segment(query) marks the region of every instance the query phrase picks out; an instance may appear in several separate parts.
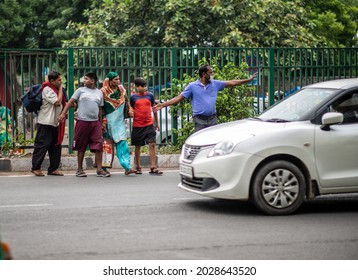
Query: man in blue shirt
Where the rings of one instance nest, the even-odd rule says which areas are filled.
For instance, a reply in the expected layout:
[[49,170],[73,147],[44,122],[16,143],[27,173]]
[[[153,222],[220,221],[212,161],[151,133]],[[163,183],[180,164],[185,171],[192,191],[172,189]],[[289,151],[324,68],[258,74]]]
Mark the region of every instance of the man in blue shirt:
[[204,128],[216,125],[218,121],[216,114],[216,103],[218,92],[227,87],[232,87],[247,83],[251,81],[256,77],[256,73],[247,79],[223,81],[213,79],[213,71],[211,67],[205,64],[199,68],[199,79],[189,84],[181,94],[165,102],[155,105],[152,109],[154,113],[165,107],[177,104],[184,99],[190,99],[192,104],[192,111],[195,129],[196,132]]

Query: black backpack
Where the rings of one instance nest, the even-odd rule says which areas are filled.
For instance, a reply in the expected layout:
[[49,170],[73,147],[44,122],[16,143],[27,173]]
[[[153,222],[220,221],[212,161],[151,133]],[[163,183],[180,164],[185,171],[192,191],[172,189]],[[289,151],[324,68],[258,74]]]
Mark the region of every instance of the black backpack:
[[42,104],[42,84],[38,84],[30,87],[29,89],[21,98],[24,108],[29,112],[33,112],[37,113],[39,111]]

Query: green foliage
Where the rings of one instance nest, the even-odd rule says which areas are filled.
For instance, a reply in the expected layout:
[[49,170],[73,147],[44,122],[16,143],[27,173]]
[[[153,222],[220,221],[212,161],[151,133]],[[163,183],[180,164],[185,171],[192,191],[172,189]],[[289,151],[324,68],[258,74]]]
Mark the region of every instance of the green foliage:
[[46,48],[61,47],[62,40],[70,38],[74,38],[78,35],[75,30],[67,28],[72,21],[86,23],[86,19],[83,15],[83,10],[90,7],[91,2],[87,0],[55,0],[51,1],[43,0],[4,0],[0,2],[0,47],[5,48]]
[[[0,47],[5,47],[9,46],[12,42],[17,41],[19,36],[24,32],[25,19],[23,17],[23,8],[18,2],[17,0],[5,0],[0,2]],[[26,11],[26,6],[24,8]]]
[[207,1],[195,0],[54,0],[49,2],[45,0],[1,0],[0,5],[0,47],[43,48],[78,46],[85,46],[170,47],[203,47],[207,46],[234,47],[350,47],[356,44],[358,5],[357,0],[225,0],[213,0]]
[[12,156],[17,155],[18,151],[22,149],[23,149],[24,146],[28,146],[33,145],[34,141],[34,138],[29,139],[25,139],[23,134],[18,134],[17,138],[15,140],[4,143],[1,147],[1,154],[5,156]]
[[220,40],[220,45],[229,46],[256,47],[316,47],[319,39],[313,35],[311,29],[312,26],[308,19],[307,11],[302,6],[301,1],[297,0],[288,1],[276,0],[259,0],[253,1],[247,0],[245,1],[233,1],[231,6],[223,6],[225,13],[230,12],[227,10],[232,8],[233,17],[231,21],[224,21],[218,29],[223,28],[223,35]]
[[356,45],[357,41],[356,35],[357,31],[357,24],[356,20],[358,17],[358,1],[354,0],[349,1],[333,0],[304,0],[305,7],[309,12],[309,17],[310,21],[313,25],[312,32],[315,36],[319,38],[320,44],[329,47],[350,47]]
[[162,146],[158,146],[157,149],[157,154],[167,155],[172,154],[179,154],[181,150],[177,147],[179,146],[168,145],[164,145]]
[[[253,106],[254,99],[251,95],[252,86],[244,84],[236,87],[226,88],[218,93],[216,108],[219,124],[253,116],[254,115]],[[178,134],[178,141],[177,148],[181,148],[185,141],[194,131],[194,125],[192,119],[192,107],[190,101],[186,99],[176,105],[171,107],[171,111],[174,116],[181,116],[182,124],[181,129],[173,131]],[[249,77],[248,70],[247,72],[248,65],[243,61],[238,67],[231,62],[220,68],[217,58],[213,58],[210,62],[214,75],[214,79],[228,81],[226,80],[245,79]],[[199,78],[186,75],[183,80],[173,80],[172,87],[172,92],[171,96],[167,96],[167,99],[172,98],[179,95],[191,81],[192,83]],[[210,63],[204,58],[199,63],[199,65],[208,64]]]
[[288,2],[281,0],[244,0],[240,1],[234,0],[219,1],[215,0],[208,1],[194,0],[158,0],[154,1],[142,0],[107,0],[105,1],[94,1],[91,9],[85,11],[85,15],[88,19],[88,24],[72,23],[69,28],[82,35],[64,42],[64,46],[158,46],[178,47],[195,46],[263,47],[304,47],[315,46],[318,40],[311,32],[307,14],[300,1],[294,0]]

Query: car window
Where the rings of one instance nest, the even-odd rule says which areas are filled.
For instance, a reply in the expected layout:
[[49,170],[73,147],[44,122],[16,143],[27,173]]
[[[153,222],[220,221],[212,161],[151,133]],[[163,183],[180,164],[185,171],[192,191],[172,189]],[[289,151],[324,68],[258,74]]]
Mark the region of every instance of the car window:
[[281,102],[270,108],[266,111],[260,115],[260,119],[265,120],[276,119],[280,119],[288,121],[292,121],[305,120],[304,117],[311,111],[323,102],[325,102],[331,98],[338,90],[323,88],[306,88],[296,93],[285,99]]
[[344,125],[346,123],[357,123],[358,121],[358,92],[352,92],[354,93],[349,93],[340,98],[330,105],[327,111],[334,112],[338,112],[342,113],[344,117],[343,121]]

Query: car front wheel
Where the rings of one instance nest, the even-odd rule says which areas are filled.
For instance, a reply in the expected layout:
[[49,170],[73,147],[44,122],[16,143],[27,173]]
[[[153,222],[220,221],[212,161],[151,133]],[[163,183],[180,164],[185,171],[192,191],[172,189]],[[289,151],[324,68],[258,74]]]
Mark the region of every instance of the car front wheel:
[[306,187],[305,178],[302,172],[297,166],[290,162],[282,160],[278,160],[266,163],[255,173],[252,188],[251,197],[254,204],[257,208],[267,214],[274,215],[287,215],[297,210],[304,200]]

